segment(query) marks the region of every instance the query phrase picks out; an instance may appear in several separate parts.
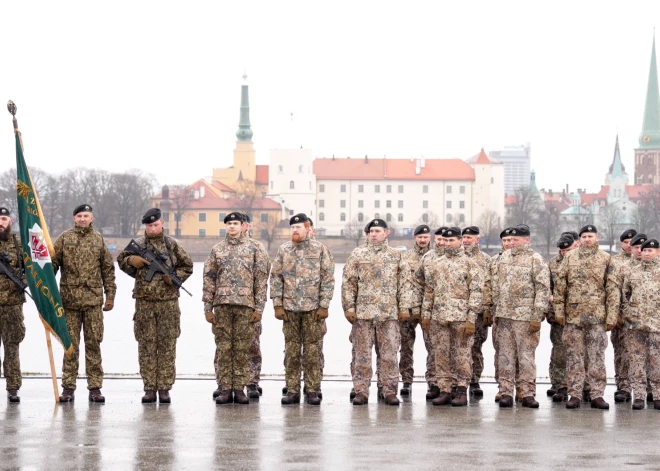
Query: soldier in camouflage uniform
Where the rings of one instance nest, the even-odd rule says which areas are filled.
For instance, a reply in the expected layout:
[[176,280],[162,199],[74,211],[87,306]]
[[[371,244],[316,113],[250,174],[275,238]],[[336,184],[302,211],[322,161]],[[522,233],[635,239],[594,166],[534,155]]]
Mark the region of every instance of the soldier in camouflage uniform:
[[[634,398],[632,410],[640,410],[645,408],[644,395],[650,385],[652,395],[656,398],[660,397],[660,314],[658,310],[660,287],[660,243],[655,239],[649,239],[641,246],[642,252],[642,262],[639,268],[627,272],[623,284],[623,291],[630,294],[630,299],[623,299],[623,321],[628,332],[626,334],[626,351],[628,355],[629,369],[629,377]],[[654,409],[660,410],[660,400],[654,400]]]
[[[60,397],[60,402],[70,402],[74,400],[79,364],[81,329],[84,333],[85,353],[85,362],[90,401],[104,403],[105,399],[101,392],[103,378],[102,359],[100,346],[104,335],[103,312],[113,310],[116,291],[114,261],[101,234],[94,230],[92,207],[83,203],[73,211],[74,227],[62,233],[55,242],[52,262],[55,273],[61,269],[60,289],[67,325],[73,348],[71,355],[63,357],[62,382],[63,391]],[[102,296],[105,290],[105,304]]]
[[[606,279],[614,270],[614,265],[609,254],[598,249],[598,239],[597,230],[594,225],[586,225],[580,231],[580,247],[566,255],[560,267],[554,282],[553,302],[556,322],[564,327],[563,339],[567,350],[567,372],[568,392],[571,398],[566,405],[568,409],[580,408],[584,378],[588,375],[591,388],[591,407],[604,410],[609,409],[609,404],[603,400],[603,396],[606,385],[605,350],[607,346],[607,333],[617,324],[619,291]],[[585,369],[585,355],[588,359],[588,364]]]
[[[441,236],[445,239],[443,256],[435,263],[422,265],[415,274],[415,278],[424,280],[424,298],[422,308],[422,323],[424,330],[431,332],[440,395],[431,401],[435,405],[467,406],[467,387],[471,379],[472,357],[471,352],[477,315],[483,307],[483,272],[475,260],[466,256],[461,243],[461,230],[456,227],[448,227]],[[455,398],[451,398],[451,390],[454,383],[457,387]]]
[[[136,278],[132,296],[136,301],[134,320],[134,332],[138,347],[140,371],[143,380],[145,394],[142,398],[142,403],[155,403],[157,389],[159,403],[168,404],[172,401],[169,392],[174,383],[176,374],[175,365],[177,339],[180,335],[180,311],[178,298],[180,294],[168,274],[155,273],[150,281],[145,280],[148,269],[149,262],[142,257],[122,251],[117,258],[119,268],[130,276]],[[145,214],[141,221],[145,226],[145,236],[136,239],[138,245],[152,251],[157,255],[161,254],[165,257],[164,265],[183,281],[187,280],[193,272],[192,260],[177,240],[164,234],[160,208],[151,208]]]
[[[400,351],[399,369],[403,386],[401,390],[401,396],[409,396],[411,393],[411,388],[414,376],[413,362],[414,344],[416,337],[416,328],[420,321],[421,315],[419,309],[413,308],[411,319],[400,323],[401,344]],[[412,275],[421,264],[421,258],[430,251],[431,233],[430,228],[426,225],[420,225],[415,229],[413,234],[415,242],[413,249],[406,251],[403,255],[407,262]],[[426,379],[429,384],[435,381],[433,350],[428,333],[423,331],[423,338],[427,350],[426,373]]]
[[[491,282],[493,298],[497,302],[495,311],[499,349],[499,383],[501,394],[500,407],[512,407],[513,401],[514,383],[522,398],[522,407],[538,408],[539,404],[534,398],[536,387],[535,382],[536,376],[535,352],[539,342],[541,325],[548,308],[550,293],[550,273],[547,265],[542,256],[532,250],[530,244],[530,231],[528,226],[521,224],[510,229],[511,249],[502,254],[497,263],[497,271]],[[516,361],[520,368],[516,379]]]
[[479,266],[482,271],[483,292],[482,299],[482,305],[478,312],[475,324],[475,329],[474,340],[472,348],[472,375],[470,383],[470,394],[476,397],[483,397],[483,391],[480,386],[479,383],[484,367],[484,360],[482,352],[482,347],[488,337],[488,328],[493,322],[491,312],[492,307],[491,292],[491,258],[486,254],[481,252],[479,244],[480,238],[480,229],[476,226],[471,226],[463,229],[462,233],[463,237],[462,241],[466,256],[472,258]]
[[388,227],[383,219],[374,219],[368,224],[370,242],[368,246],[356,249],[351,255],[344,266],[342,285],[342,304],[347,320],[353,325],[351,334],[355,353],[355,365],[352,374],[356,395],[353,401],[353,405],[363,405],[368,402],[369,386],[372,376],[372,348],[377,343],[381,358],[381,372],[384,400],[388,405],[400,405],[396,395],[398,384],[398,372],[397,351],[400,344],[399,321],[407,320],[410,316],[410,271],[400,252],[387,245]]
[[[23,340],[26,332],[22,308],[22,304],[25,303],[25,294],[6,276],[0,273],[0,341],[4,349],[4,373],[8,400],[12,403],[20,403],[20,397],[18,393],[22,383],[19,354],[19,345]],[[11,233],[12,221],[8,208],[0,207],[0,255],[8,264],[8,268],[14,272],[26,284],[20,237]]]
[[203,289],[203,300],[206,320],[212,324],[216,340],[218,383],[219,394],[215,392],[216,404],[225,404],[229,403],[248,404],[250,399],[245,395],[244,389],[249,380],[249,367],[248,354],[255,326],[261,319],[266,300],[269,261],[267,254],[251,242],[248,233],[242,229],[243,217],[242,213],[232,212],[224,218],[227,229],[226,239],[214,245],[204,266]]
[[322,320],[328,317],[328,311],[334,288],[334,260],[327,248],[323,244],[311,239],[309,219],[301,212],[289,220],[292,231],[291,241],[281,246],[275,259],[270,281],[270,295],[275,308],[275,317],[283,322],[283,331],[285,338],[285,359],[287,394],[281,400],[282,404],[292,404],[300,402],[301,359],[305,377],[306,402],[312,405],[320,405],[321,399],[317,396],[321,381],[320,350],[323,326]]

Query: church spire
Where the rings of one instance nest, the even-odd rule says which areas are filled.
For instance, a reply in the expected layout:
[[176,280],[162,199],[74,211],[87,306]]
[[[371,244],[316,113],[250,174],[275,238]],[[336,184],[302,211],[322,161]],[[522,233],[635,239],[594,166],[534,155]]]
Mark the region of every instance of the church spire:
[[651,59],[647,89],[642,130],[639,140],[640,149],[660,149],[660,95],[658,87],[658,81],[656,57],[655,42],[655,32],[653,38]]
[[241,87],[241,98],[240,115],[239,128],[236,134],[238,141],[251,142],[253,134],[250,123],[249,112],[249,103],[247,79],[246,73],[244,71],[243,78],[244,83]]
[[621,177],[625,172],[625,167],[622,163],[620,153],[618,133],[616,139],[613,161],[609,168],[609,173],[611,177]]

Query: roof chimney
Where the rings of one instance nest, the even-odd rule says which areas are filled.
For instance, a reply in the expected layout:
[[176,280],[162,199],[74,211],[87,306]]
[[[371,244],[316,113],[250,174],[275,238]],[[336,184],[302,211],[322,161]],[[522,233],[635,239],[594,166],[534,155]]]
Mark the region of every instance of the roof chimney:
[[421,160],[420,167],[423,168],[425,168],[425,159],[422,155]]
[[418,175],[420,174],[421,170],[421,164],[420,159],[417,159],[416,161],[415,174]]
[[366,154],[364,159],[365,163],[368,163],[368,157]]

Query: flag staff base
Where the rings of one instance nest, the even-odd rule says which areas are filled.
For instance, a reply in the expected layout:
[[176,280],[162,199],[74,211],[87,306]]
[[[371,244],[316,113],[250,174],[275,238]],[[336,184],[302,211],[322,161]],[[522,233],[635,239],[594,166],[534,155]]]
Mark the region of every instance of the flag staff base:
[[45,326],[45,330],[47,345],[49,356],[54,395],[56,404],[60,402],[58,391],[57,380],[54,359],[52,347],[51,336],[49,329]]

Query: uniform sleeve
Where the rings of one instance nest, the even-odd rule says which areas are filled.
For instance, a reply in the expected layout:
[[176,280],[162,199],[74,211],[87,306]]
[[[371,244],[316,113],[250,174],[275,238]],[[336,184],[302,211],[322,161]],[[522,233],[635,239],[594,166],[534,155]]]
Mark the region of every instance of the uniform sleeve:
[[468,321],[475,323],[478,312],[481,312],[483,304],[483,293],[484,287],[483,276],[484,270],[475,263],[470,263],[468,266],[468,276],[467,281],[469,290],[468,309]]
[[620,310],[622,318],[626,320],[626,315],[628,311],[628,307],[630,296],[626,296],[625,292],[632,294],[633,287],[629,275],[628,271],[626,267],[621,267],[620,275],[621,289],[621,306]]
[[117,289],[115,279],[115,270],[114,261],[105,241],[103,243],[103,251],[100,262],[101,266],[101,275],[103,283],[106,300],[110,300],[114,301]]
[[492,306],[491,274],[491,259],[486,257],[486,262],[483,270],[482,271],[483,282],[482,301],[482,305],[481,312],[486,312],[491,310]]
[[341,290],[342,296],[342,307],[344,312],[356,312],[356,301],[358,293],[358,265],[356,256],[350,255],[343,269]]
[[283,307],[283,278],[282,274],[283,260],[283,247],[280,247],[273,261],[272,269],[270,273],[270,297],[273,301],[274,307]]
[[401,256],[399,261],[398,272],[398,289],[397,294],[398,312],[407,312],[411,307],[412,284],[410,267],[406,258]]
[[610,256],[606,271],[606,282],[605,286],[606,296],[606,324],[616,325],[619,319],[621,303],[621,294],[620,284],[617,280],[618,275],[618,271],[613,259]]
[[490,282],[491,304],[491,313],[493,317],[495,317],[499,296],[499,259],[491,261],[490,268]]
[[214,250],[212,249],[204,264],[203,279],[203,291],[202,300],[204,303],[204,308],[205,312],[211,312],[213,308],[213,304],[216,290],[216,284],[218,276],[218,267],[216,258],[214,255]]
[[269,270],[268,272],[270,261],[266,251],[256,249],[255,254],[254,279],[254,292],[255,312],[262,313],[264,309],[267,298],[267,290]]
[[129,265],[128,261],[131,256],[131,254],[125,251],[123,251],[118,255],[117,260],[118,266],[120,270],[126,273],[131,277],[135,277],[137,273],[137,269]]
[[51,260],[55,275],[63,263],[63,237],[61,234],[56,240],[53,248],[54,250],[54,256]]
[[176,276],[184,282],[192,275],[193,271],[193,263],[191,258],[183,248],[177,243],[176,243],[174,247],[174,251],[176,258],[176,267],[175,272]]
[[568,260],[570,254],[563,259],[558,269],[556,278],[554,279],[553,303],[555,319],[559,320],[561,319],[565,319],[565,307],[567,292],[568,261]]
[[334,293],[334,289],[335,281],[334,276],[335,264],[333,256],[327,248],[323,245],[323,250],[321,256],[321,268],[320,279],[321,283],[320,287],[319,306],[328,309]]
[[413,314],[421,314],[421,308],[423,303],[425,286],[425,282],[424,263],[422,262],[419,267],[415,272],[412,277],[411,288],[411,306]]
[[548,265],[541,256],[535,257],[534,260],[534,267],[533,271],[535,292],[535,307],[533,316],[533,320],[537,322],[542,322],[546,313],[547,314],[550,295],[550,273]]

